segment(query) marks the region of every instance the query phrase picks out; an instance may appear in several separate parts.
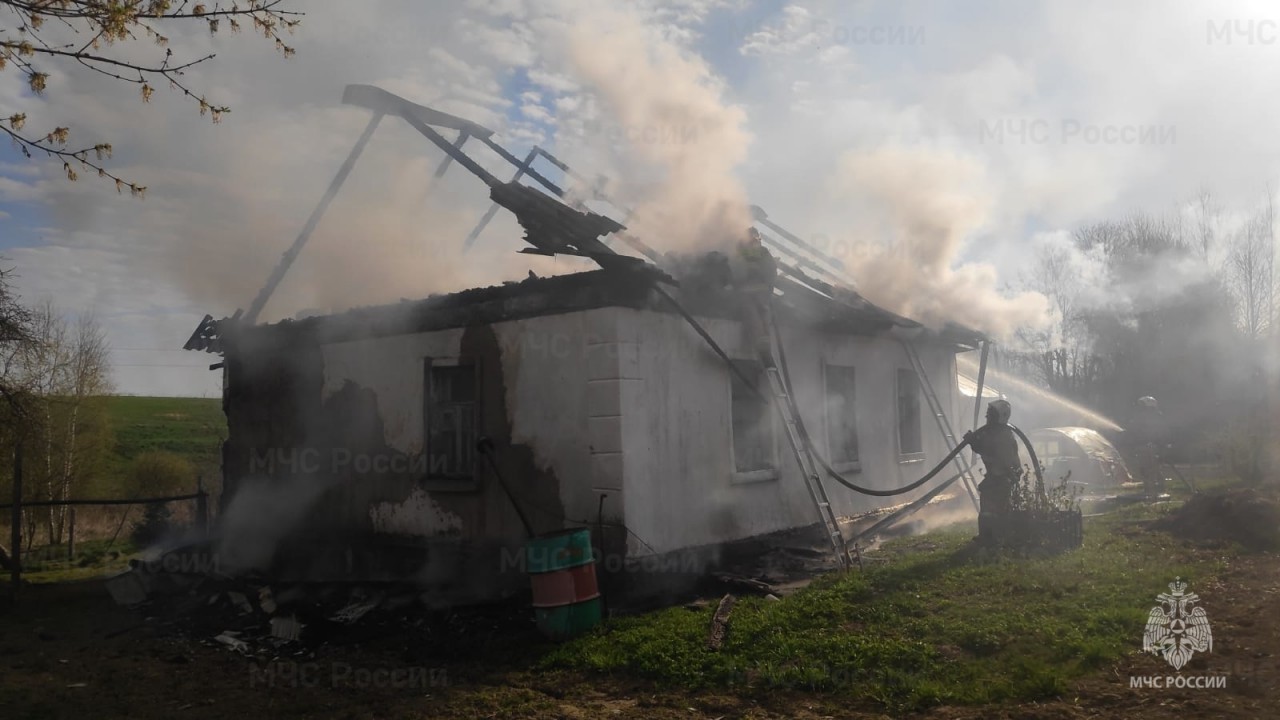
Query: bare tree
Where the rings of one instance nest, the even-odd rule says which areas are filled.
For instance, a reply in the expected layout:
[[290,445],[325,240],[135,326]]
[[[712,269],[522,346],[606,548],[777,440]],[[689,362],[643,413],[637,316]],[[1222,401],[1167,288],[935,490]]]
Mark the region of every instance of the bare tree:
[[1195,216],[1195,241],[1203,259],[1208,263],[1215,244],[1217,223],[1220,215],[1220,209],[1208,188],[1202,186],[1194,200],[1193,207],[1193,212]]
[[[1039,252],[1026,284],[1050,299],[1055,324],[1044,332],[1032,333],[1025,330],[1020,332],[1020,338],[1032,351],[1029,356],[1004,358],[1011,365],[1020,365],[1033,371],[1046,386],[1055,392],[1082,399],[1099,371],[1097,359],[1093,353],[1080,316],[1081,297],[1088,290],[1079,276],[1080,269],[1072,259],[1079,249],[1045,245]],[[1084,228],[1080,231],[1096,243],[1113,244],[1112,234],[1119,228],[1114,224],[1100,224]],[[1086,245],[1077,235],[1076,245]]]
[[24,393],[17,369],[19,359],[33,339],[33,316],[29,309],[19,303],[10,286],[12,269],[0,268],[0,395],[5,401],[4,411],[11,414],[17,411]]
[[[224,22],[233,33],[239,31],[242,23],[248,23],[288,57],[295,51],[283,41],[282,33],[294,30],[300,13],[279,8],[284,0],[240,0],[229,5],[188,0],[0,0],[0,9],[10,12],[11,22],[0,28],[0,70],[11,69],[23,74],[34,97],[47,93],[50,75],[45,64],[66,63],[82,66],[110,80],[136,85],[142,101],[149,101],[157,85],[166,84],[196,104],[202,116],[209,115],[215,123],[230,109],[209,99],[186,84],[183,73],[190,68],[212,59],[214,54],[180,59],[169,46],[168,31],[176,25],[205,24],[212,35],[220,31]],[[141,194],[146,188],[113,175],[102,163],[113,152],[110,144],[102,141],[77,148],[68,145],[71,134],[69,126],[46,124],[47,129],[28,133],[28,114],[16,108],[0,109],[0,127],[26,156],[38,151],[62,161],[67,178],[76,180],[78,167],[115,181],[118,190],[127,186],[134,194]],[[150,39],[157,47],[153,61],[140,60],[132,45]]]
[[[10,287],[12,269],[0,268],[0,401],[0,446],[12,451],[23,439],[23,433],[30,406],[30,395],[23,386],[18,371],[18,361],[33,338],[31,312],[18,302]],[[8,556],[15,557],[20,552],[20,548],[13,548]],[[0,544],[0,554],[5,554],[5,548]]]
[[[76,480],[82,476],[84,437],[82,431],[83,414],[89,401],[110,391],[109,372],[109,350],[102,331],[92,315],[81,315],[73,327],[51,302],[47,301],[33,313],[33,342],[29,343],[20,361],[23,387],[30,393],[35,410],[28,431],[40,449],[38,463],[32,463],[33,479],[42,487],[44,498],[53,501],[67,499]],[[43,519],[49,544],[61,542],[66,513],[66,508],[50,506]]]
[[[58,499],[67,499],[82,466],[83,436],[81,425],[87,403],[110,392],[112,388],[109,376],[109,347],[101,327],[90,313],[78,317],[70,351],[66,393],[61,399],[64,405],[62,433],[65,439],[62,463],[57,489]],[[59,506],[59,512],[55,522],[55,540],[60,543],[66,520],[67,506]]]
[[1274,312],[1274,204],[1269,192],[1266,203],[1232,235],[1230,252],[1227,261],[1227,279],[1238,304],[1238,323],[1248,338],[1256,340],[1268,332]]

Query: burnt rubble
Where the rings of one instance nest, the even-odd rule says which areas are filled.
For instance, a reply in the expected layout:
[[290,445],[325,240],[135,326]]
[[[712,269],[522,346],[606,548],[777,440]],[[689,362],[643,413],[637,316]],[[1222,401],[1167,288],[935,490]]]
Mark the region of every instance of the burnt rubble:
[[466,608],[435,609],[419,589],[407,584],[385,584],[273,582],[261,577],[232,578],[213,574],[174,572],[145,564],[138,564],[107,584],[119,586],[123,577],[130,578],[128,585],[146,588],[140,595],[111,591],[118,603],[129,606],[141,616],[138,623],[110,633],[116,635],[145,631],[239,654],[260,663],[292,658],[313,657],[325,647],[339,653],[366,645],[391,645],[418,658],[436,653],[445,658],[466,658],[468,653],[505,638],[523,638],[532,643],[539,638],[526,605],[518,603]]

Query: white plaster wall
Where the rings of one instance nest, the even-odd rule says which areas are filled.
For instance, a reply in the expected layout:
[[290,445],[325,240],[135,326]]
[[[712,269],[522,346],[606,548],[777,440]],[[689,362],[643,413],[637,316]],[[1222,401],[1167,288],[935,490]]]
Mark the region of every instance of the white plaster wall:
[[[605,493],[605,519],[622,518],[631,531],[629,552],[638,555],[717,543],[814,523],[818,520],[780,423],[775,420],[778,479],[750,482],[735,480],[731,444],[729,371],[679,315],[622,308],[600,309],[500,323],[493,326],[500,345],[512,441],[532,447],[537,465],[554,470],[565,516],[570,520],[595,522],[600,494]],[[795,394],[809,431],[827,455],[821,363],[855,365],[861,473],[850,476],[870,487],[889,488],[911,482],[945,455],[945,448],[922,398],[925,462],[899,463],[896,436],[896,369],[911,367],[900,346],[892,339],[819,335],[807,329],[783,329]],[[326,398],[349,380],[376,393],[389,445],[411,455],[422,451],[423,358],[457,358],[462,328],[323,345]],[[415,491],[405,503],[371,508],[390,532],[419,535],[456,531],[459,520],[442,511],[434,492]],[[463,535],[518,538],[523,534],[519,520],[497,484],[486,480],[479,489],[481,527],[463,527]],[[937,393],[956,412],[953,358],[948,348],[921,346],[920,352]],[[829,480],[826,487],[839,515],[847,515],[905,501],[925,491],[886,500],[857,494]],[[737,322],[706,318],[700,321],[733,358],[752,359]],[[526,508],[539,532],[560,527],[557,508]],[[507,478],[519,494],[523,479]],[[958,435],[968,427],[952,416]]]
[[[731,442],[729,371],[681,317],[670,314],[618,309],[618,335],[636,346],[636,380],[623,397],[625,444],[626,523],[636,537],[631,538],[629,552],[642,555],[744,537],[800,524],[804,522],[803,486],[798,496],[789,483],[772,481],[735,484]],[[706,318],[700,322],[732,357],[746,359],[737,323]],[[779,444],[779,461],[785,458]]]
[[[946,445],[921,389],[920,404],[924,460],[904,460],[898,448],[897,373],[899,369],[911,369],[911,364],[898,340],[886,337],[828,336],[822,339],[822,357],[810,359],[804,373],[792,363],[793,381],[808,394],[809,401],[802,406],[808,424],[824,432],[811,431],[825,443],[826,437],[819,383],[821,363],[855,366],[856,402],[861,473],[848,475],[853,482],[874,489],[893,489],[917,480],[948,453]],[[929,381],[952,422],[953,432],[957,426],[954,411],[954,378],[948,376],[947,369],[952,361],[948,349],[919,343],[916,347]],[[840,514],[855,514],[909,501],[933,488],[932,482],[912,493],[884,498],[860,494],[830,480],[828,490]],[[944,469],[937,478],[944,479],[950,475]]]
[[323,345],[321,349],[324,367],[323,399],[327,400],[349,380],[376,393],[388,445],[406,453],[417,454],[422,452],[424,426],[422,417],[424,358],[457,358],[463,329],[451,329],[427,333],[373,338]]
[[[818,514],[808,494],[780,422],[775,421],[778,478],[746,484],[735,480],[731,447],[729,371],[681,317],[673,315],[619,309],[619,335],[637,345],[637,381],[622,398],[626,433],[627,526],[657,552],[721,542],[818,522]],[[921,403],[925,461],[901,463],[897,447],[896,370],[912,367],[899,343],[889,338],[820,335],[807,328],[782,329],[794,393],[806,425],[824,456],[828,454],[823,406],[822,362],[853,365],[856,369],[857,417],[862,472],[849,475],[857,483],[879,489],[898,487],[916,479],[946,455],[945,444],[922,396]],[[953,358],[947,348],[923,345],[917,347],[933,387],[955,423]],[[824,483],[838,515],[848,515],[907,501],[933,487],[888,499],[858,494],[832,481]],[[699,319],[711,335],[734,359],[752,359],[736,321]],[[632,539],[631,552],[644,555],[651,550]]]

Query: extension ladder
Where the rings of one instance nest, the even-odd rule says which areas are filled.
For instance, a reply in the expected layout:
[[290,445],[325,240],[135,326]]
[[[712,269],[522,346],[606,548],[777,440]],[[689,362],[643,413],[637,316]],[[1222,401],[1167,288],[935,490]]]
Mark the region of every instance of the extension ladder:
[[[809,494],[817,509],[825,532],[842,569],[849,570],[854,562],[823,483],[811,451],[800,433],[791,397],[775,362],[768,365],[765,369],[773,395],[774,405],[785,426],[789,442],[796,457]],[[857,564],[861,565],[860,552]],[[777,357],[776,349],[772,355]]]
[[[921,360],[913,345],[908,340],[900,340],[919,382],[924,395],[946,444],[948,454],[958,445],[951,425],[947,417],[943,406],[935,393]],[[970,497],[975,509],[980,511],[980,505],[971,466],[963,460],[962,454],[957,454],[952,462],[961,475],[961,483]]]

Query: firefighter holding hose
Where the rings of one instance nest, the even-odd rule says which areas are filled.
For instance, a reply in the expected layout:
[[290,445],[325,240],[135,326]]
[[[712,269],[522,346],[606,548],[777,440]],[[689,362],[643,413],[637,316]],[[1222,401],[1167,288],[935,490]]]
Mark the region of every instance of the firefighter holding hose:
[[1148,497],[1155,498],[1164,490],[1164,484],[1161,451],[1166,441],[1165,432],[1165,420],[1154,397],[1145,396],[1138,399],[1138,411],[1134,418],[1131,431],[1136,440],[1138,460],[1138,468],[1144,487],[1144,492]]
[[1011,511],[1011,496],[1014,485],[1019,479],[1022,467],[1018,447],[1018,442],[1012,429],[1008,424],[1012,409],[1008,400],[998,399],[989,403],[986,414],[986,424],[979,429],[965,433],[964,439],[981,458],[986,471],[984,480],[979,484],[980,503],[979,524],[979,539],[983,542],[990,542],[992,538],[991,522]]

